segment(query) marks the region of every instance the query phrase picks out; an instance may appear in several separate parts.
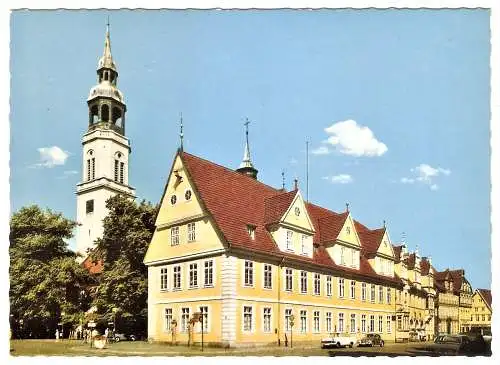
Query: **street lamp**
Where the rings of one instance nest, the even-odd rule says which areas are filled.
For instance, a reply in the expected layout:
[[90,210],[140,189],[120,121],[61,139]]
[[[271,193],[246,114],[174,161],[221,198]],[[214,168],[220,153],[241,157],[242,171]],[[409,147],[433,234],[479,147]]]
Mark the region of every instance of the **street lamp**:
[[115,334],[116,330],[116,313],[117,313],[119,309],[115,307],[112,308],[113,316],[113,335]]

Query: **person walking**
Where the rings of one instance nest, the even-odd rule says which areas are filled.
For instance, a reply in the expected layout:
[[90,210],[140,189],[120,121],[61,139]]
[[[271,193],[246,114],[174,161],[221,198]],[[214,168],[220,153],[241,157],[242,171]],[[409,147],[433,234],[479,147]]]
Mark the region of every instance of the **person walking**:
[[59,329],[56,329],[55,335],[56,341],[59,341]]

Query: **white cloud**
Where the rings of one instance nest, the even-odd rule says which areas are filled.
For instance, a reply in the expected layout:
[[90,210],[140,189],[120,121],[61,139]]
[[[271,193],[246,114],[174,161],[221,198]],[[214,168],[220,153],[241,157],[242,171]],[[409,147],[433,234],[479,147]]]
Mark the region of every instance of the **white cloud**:
[[451,174],[451,170],[440,167],[433,167],[427,164],[420,164],[420,165],[409,170],[416,176],[411,178],[405,177],[401,178],[399,182],[406,184],[411,184],[415,182],[419,182],[423,184],[428,185],[430,189],[434,191],[439,189],[439,186],[434,182],[437,177],[444,176],[448,176]]
[[388,149],[386,145],[376,139],[372,131],[367,127],[359,125],[353,120],[347,120],[334,123],[329,127],[325,128],[325,132],[330,136],[323,143],[333,146],[341,153],[358,157],[363,156],[371,157],[383,155]]
[[47,147],[37,148],[40,156],[40,162],[34,165],[36,167],[46,167],[51,168],[57,165],[64,165],[69,155],[69,153],[63,150],[57,146],[53,146],[51,147]]
[[340,175],[330,176],[326,176],[322,178],[331,182],[331,183],[338,184],[345,184],[352,183],[353,181],[353,179],[351,175],[347,174],[338,174]]
[[312,150],[311,153],[315,155],[325,155],[330,153],[331,151],[325,146],[320,146],[317,148]]

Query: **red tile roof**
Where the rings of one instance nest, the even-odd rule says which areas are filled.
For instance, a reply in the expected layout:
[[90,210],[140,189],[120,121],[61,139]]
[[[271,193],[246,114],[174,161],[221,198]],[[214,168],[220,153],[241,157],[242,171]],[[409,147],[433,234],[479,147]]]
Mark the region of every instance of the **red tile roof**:
[[413,254],[409,254],[403,261],[407,266],[408,269],[414,269],[415,265],[415,253],[411,253]]
[[[250,177],[182,151],[180,155],[184,163],[188,174],[205,207],[214,219],[216,225],[230,247],[283,257],[287,257],[332,269],[395,284],[401,284],[400,279],[382,276],[375,273],[367,259],[361,256],[360,261],[360,270],[343,267],[335,264],[321,243],[334,237],[336,232],[340,231],[348,213],[338,214],[310,203],[305,203],[316,233],[313,240],[316,245],[313,254],[313,258],[282,252],[274,241],[266,226],[269,222],[275,221],[282,216],[295,196],[296,191],[285,193],[281,190],[270,187]],[[254,240],[248,235],[247,227],[250,224],[256,227]]]
[[381,243],[386,230],[386,228],[382,228],[371,230],[367,228],[367,227],[356,221],[355,222],[355,227],[362,244],[363,249],[362,250],[365,255],[371,258],[375,256]]
[[88,270],[90,274],[98,274],[102,273],[103,269],[103,261],[101,260],[96,261],[98,262],[93,262],[90,257],[90,254],[81,264],[84,268]]
[[393,244],[393,249],[395,257],[395,263],[399,263],[400,261],[401,253],[403,245],[395,246]]
[[420,264],[421,275],[425,275],[424,276],[429,274],[430,266],[430,264],[427,258],[425,258],[425,257],[421,259]]
[[487,289],[477,289],[477,290],[481,296],[488,306],[491,312],[492,306],[491,308],[492,301],[492,297],[491,290]]

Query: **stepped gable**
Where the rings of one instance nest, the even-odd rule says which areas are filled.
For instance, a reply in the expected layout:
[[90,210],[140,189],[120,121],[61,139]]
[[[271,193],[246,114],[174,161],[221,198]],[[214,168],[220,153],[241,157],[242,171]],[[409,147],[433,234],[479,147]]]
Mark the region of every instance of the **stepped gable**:
[[265,199],[265,211],[264,220],[265,224],[269,224],[276,223],[281,219],[288,209],[292,203],[294,199],[297,194],[298,190],[293,190],[289,192],[285,192],[266,198]]
[[491,311],[492,300],[492,297],[491,290],[487,289],[477,289],[477,290],[481,296],[488,306]]
[[[307,202],[306,207],[316,232],[313,239],[315,246],[312,258],[280,251],[266,227],[269,222],[275,220],[281,212],[285,213],[289,205],[285,208],[286,202],[292,202],[296,190],[285,193],[280,189],[276,189],[262,183],[251,177],[185,152],[180,152],[181,158],[186,167],[186,172],[193,182],[194,188],[198,193],[205,208],[212,216],[216,225],[229,246],[279,257],[289,258],[298,261],[317,265],[328,269],[400,285],[400,280],[376,274],[367,260],[361,254],[360,261],[360,270],[353,269],[341,266],[335,264],[326,250],[320,243],[325,234],[321,234],[321,229],[327,230],[326,237],[334,236],[336,231],[340,232],[339,222],[345,222],[348,212],[339,214]],[[251,239],[247,230],[248,225],[255,226],[255,239]],[[334,227],[327,227],[326,223],[331,222],[335,223]]]

